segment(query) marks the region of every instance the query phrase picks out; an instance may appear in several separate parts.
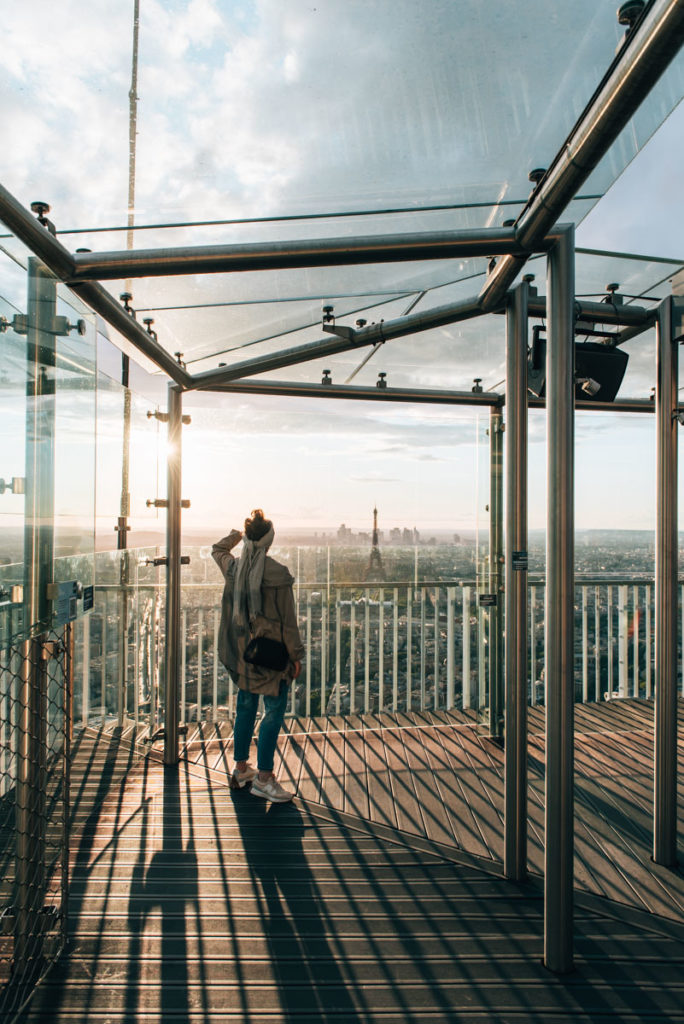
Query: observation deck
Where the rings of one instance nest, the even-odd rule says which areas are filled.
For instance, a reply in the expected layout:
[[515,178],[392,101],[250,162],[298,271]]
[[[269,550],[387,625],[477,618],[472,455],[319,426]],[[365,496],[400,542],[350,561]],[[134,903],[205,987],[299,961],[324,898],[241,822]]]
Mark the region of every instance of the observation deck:
[[650,814],[653,737],[652,702],[630,699],[577,707],[575,747],[575,971],[558,977],[542,967],[543,723],[540,709],[530,709],[529,880],[518,884],[502,877],[502,750],[479,731],[473,713],[437,711],[288,720],[275,769],[298,793],[291,805],[268,805],[244,791],[230,791],[231,741],[227,725],[202,723],[189,733],[178,769],[164,768],[159,746],[136,753],[130,735],[84,729],[75,741],[72,789],[74,795],[68,953],[50,972],[19,1019],[25,1024],[43,1022],[251,1021],[257,1024],[286,1021],[595,1021],[611,1015],[624,1022],[684,1019],[684,878],[650,861]]

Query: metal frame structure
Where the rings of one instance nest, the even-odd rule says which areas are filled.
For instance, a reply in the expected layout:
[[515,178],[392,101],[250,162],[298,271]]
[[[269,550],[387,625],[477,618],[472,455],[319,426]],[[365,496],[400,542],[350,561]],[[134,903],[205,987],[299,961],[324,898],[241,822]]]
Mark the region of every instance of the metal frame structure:
[[[573,804],[573,538],[574,336],[576,323],[609,322],[624,327],[623,339],[651,326],[655,315],[646,309],[574,302],[574,228],[555,223],[684,42],[684,0],[653,0],[622,46],[578,121],[513,227],[470,231],[87,254],[72,254],[0,186],[0,217],[48,269],[170,377],[167,560],[167,627],[165,763],[172,765],[178,760],[178,707],[180,631],[181,446],[182,394],[186,390],[238,391],[411,402],[432,401],[501,407],[501,395],[342,387],[250,381],[246,377],[494,312],[507,313],[508,485],[505,582],[508,629],[505,661],[506,723],[505,828],[505,874],[520,879],[525,874],[526,784],[526,656],[523,650],[526,616],[526,574],[522,556],[526,549],[526,403],[526,391],[524,351],[528,316],[548,315],[547,378],[548,463],[547,558],[548,571],[546,809],[545,964],[559,974],[572,969]],[[321,340],[191,376],[98,282],[106,279],[436,259],[476,255],[496,257],[479,296],[356,330],[335,327]],[[673,757],[676,581],[676,361],[670,306],[666,301],[658,312],[658,382],[656,401],[589,406],[655,412],[658,426],[658,555],[656,565],[657,613],[654,856],[660,864],[673,865],[676,833],[676,779]],[[527,259],[534,253],[548,254],[547,302],[532,295],[526,285],[508,292]]]

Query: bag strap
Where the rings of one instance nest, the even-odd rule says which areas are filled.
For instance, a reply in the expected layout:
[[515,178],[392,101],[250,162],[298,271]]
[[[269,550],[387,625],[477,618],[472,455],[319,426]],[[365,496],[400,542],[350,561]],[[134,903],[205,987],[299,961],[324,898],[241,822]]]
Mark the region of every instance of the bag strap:
[[280,588],[276,587],[275,590],[275,602],[281,629],[281,641],[284,645],[284,625],[282,616],[279,608],[278,599],[278,592]]

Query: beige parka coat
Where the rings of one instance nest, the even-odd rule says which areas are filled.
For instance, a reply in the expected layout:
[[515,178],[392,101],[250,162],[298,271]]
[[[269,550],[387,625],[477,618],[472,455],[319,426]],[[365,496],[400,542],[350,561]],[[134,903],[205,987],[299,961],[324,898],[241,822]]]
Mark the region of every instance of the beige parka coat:
[[294,578],[286,567],[267,555],[265,559],[262,586],[262,616],[274,624],[271,635],[280,640],[282,627],[282,639],[288,650],[290,662],[285,670],[279,671],[245,663],[242,657],[250,639],[249,635],[237,635],[232,625],[234,581],[237,561],[231,550],[243,539],[240,531],[235,530],[212,546],[212,555],[224,576],[225,584],[223,593],[218,645],[219,657],[238,687],[254,693],[275,696],[279,694],[281,680],[292,681],[295,661],[301,661],[304,651],[297,623],[292,589]]

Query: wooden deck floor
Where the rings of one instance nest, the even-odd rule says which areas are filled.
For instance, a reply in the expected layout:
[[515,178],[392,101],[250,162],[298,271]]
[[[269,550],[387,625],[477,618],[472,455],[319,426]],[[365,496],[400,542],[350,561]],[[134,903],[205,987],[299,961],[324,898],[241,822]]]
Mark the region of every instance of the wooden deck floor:
[[[281,738],[276,773],[320,814],[324,808],[343,812],[345,822],[362,826],[369,823],[430,840],[499,863],[503,856],[503,749],[477,729],[473,714],[458,712],[414,712],[405,714],[287,721],[287,734]],[[575,809],[576,831],[575,881],[578,889],[624,903],[634,908],[684,921],[684,876],[652,864],[653,705],[650,701],[626,700],[575,707]],[[529,816],[528,843],[530,871],[543,874],[544,799],[544,709],[529,708]],[[232,743],[229,727],[204,726],[189,735],[186,757],[213,777],[230,772]],[[680,702],[680,772],[684,778],[684,702]],[[684,789],[679,789],[679,820],[684,824]],[[679,851],[684,865],[684,829]]]
[[[297,783],[299,796],[295,804],[270,807],[248,793],[227,788],[231,739],[212,726],[189,739],[186,759],[177,771],[166,771],[153,754],[131,769],[129,750],[114,736],[83,734],[74,772],[75,807],[70,951],[38,990],[21,1020],[24,1024],[168,1022],[395,1021],[521,1022],[684,1021],[684,891],[680,874],[660,871],[649,862],[650,707],[630,701],[578,710],[577,771],[578,898],[576,912],[576,972],[561,979],[542,968],[542,889],[535,879],[520,887],[498,877],[501,842],[501,749],[478,736],[472,721],[462,716],[422,715],[338,722],[293,722],[280,747],[281,775]],[[543,796],[541,718],[531,716],[531,865],[540,864]]]

